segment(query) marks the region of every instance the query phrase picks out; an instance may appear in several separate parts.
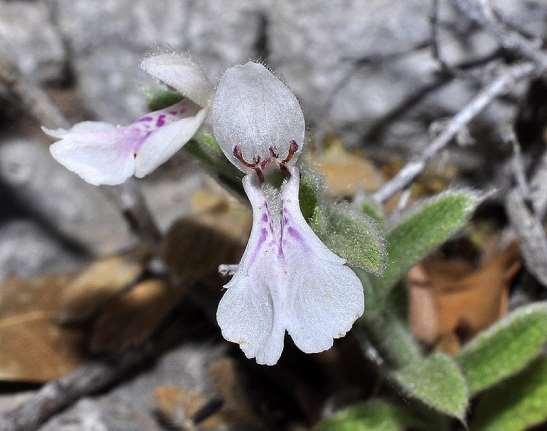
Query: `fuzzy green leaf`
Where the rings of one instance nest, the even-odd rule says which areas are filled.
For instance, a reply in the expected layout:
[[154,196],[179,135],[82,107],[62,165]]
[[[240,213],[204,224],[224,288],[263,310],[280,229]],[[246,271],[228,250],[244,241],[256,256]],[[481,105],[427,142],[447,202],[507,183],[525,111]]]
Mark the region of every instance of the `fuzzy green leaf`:
[[471,427],[472,431],[523,431],[529,429],[533,426],[547,422],[547,360],[543,358],[532,363],[526,370],[502,383],[484,394],[478,405],[474,421]]
[[361,211],[378,222],[382,224],[384,223],[385,217],[384,211],[382,205],[374,200],[370,196],[366,195],[362,199],[359,205],[360,205]]
[[318,431],[402,431],[413,425],[417,422],[407,411],[386,401],[378,399],[375,399],[360,403],[340,411],[331,417],[322,421],[315,429]]
[[393,377],[395,381],[407,395],[442,413],[458,418],[463,421],[468,404],[468,389],[464,378],[458,366],[450,357],[440,353],[435,353],[425,359],[411,363],[394,373]]
[[461,189],[445,192],[435,197],[418,204],[389,229],[387,236],[387,244],[388,256],[386,272],[382,278],[382,283],[387,290],[396,284],[412,266],[421,260],[437,247],[446,241],[455,233],[465,225],[480,201],[479,197],[475,192]]
[[177,103],[183,99],[183,97],[181,94],[174,91],[158,87],[152,87],[145,90],[145,95],[148,107],[152,111],[163,109],[176,103]]
[[377,275],[384,271],[386,254],[384,240],[380,227],[373,219],[351,208],[346,204],[324,204],[316,207],[310,225],[327,246],[336,253],[346,259],[351,266],[358,267]]
[[356,329],[355,334],[362,343],[366,350],[367,343],[372,343],[383,359],[393,368],[399,368],[422,359],[422,352],[415,339],[410,332],[407,325],[403,323],[393,310],[385,307],[385,297],[378,293],[378,289],[371,283],[370,278],[363,270],[353,269],[361,281],[365,290],[366,313],[359,321],[359,325]]
[[513,312],[487,330],[477,336],[458,354],[457,359],[467,380],[471,393],[477,393],[522,370],[541,353],[543,347],[547,342],[547,303],[543,302],[521,307]]

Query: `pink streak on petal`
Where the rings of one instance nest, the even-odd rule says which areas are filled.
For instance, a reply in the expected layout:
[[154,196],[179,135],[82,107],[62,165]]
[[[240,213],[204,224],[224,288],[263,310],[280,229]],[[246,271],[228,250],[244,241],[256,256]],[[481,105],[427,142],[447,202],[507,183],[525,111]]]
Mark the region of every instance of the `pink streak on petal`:
[[160,114],[157,119],[156,122],[156,127],[158,128],[163,126],[166,122],[165,120],[166,116],[165,114]]

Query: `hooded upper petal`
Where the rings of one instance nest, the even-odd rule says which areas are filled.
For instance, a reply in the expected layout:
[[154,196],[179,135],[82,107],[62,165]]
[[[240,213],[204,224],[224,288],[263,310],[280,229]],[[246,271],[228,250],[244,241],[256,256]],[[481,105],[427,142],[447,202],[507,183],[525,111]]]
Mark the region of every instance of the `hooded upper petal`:
[[212,106],[212,121],[215,137],[227,157],[238,167],[244,171],[249,171],[234,155],[234,148],[238,145],[244,159],[251,162],[257,159],[264,160],[270,158],[270,148],[279,154],[280,158],[285,158],[289,151],[289,146],[293,140],[298,146],[298,152],[303,148],[305,129],[304,117],[298,101],[289,88],[260,63],[249,62],[244,65],[240,65],[229,68],[224,74],[219,82]]
[[282,187],[278,203],[268,199],[254,175],[247,175],[244,180],[244,187],[253,208],[253,224],[249,241],[235,275],[226,286],[227,290],[220,303],[217,313],[217,320],[226,339],[238,343],[248,358],[256,358],[257,363],[272,365],[278,361],[282,351],[285,331],[289,333],[298,347],[306,353],[320,352],[331,347],[334,339],[344,335],[364,310],[364,297],[361,282],[349,267],[345,266],[345,261],[330,251],[317,237],[309,227],[302,216],[298,202],[299,175],[297,168],[291,168],[291,177]]
[[145,58],[141,63],[141,68],[149,74],[175,89],[183,95],[202,107],[206,107],[213,93],[213,88],[206,76],[198,65],[187,55],[172,53],[166,53],[155,55]]

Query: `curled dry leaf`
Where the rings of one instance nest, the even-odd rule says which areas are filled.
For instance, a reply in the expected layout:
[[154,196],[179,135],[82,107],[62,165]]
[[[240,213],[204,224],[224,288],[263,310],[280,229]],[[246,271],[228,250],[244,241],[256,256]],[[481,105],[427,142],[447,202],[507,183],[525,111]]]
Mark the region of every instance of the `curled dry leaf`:
[[0,285],[0,379],[11,381],[45,382],[60,377],[78,366],[83,359],[81,346],[82,342],[82,334],[77,330],[60,327],[56,322],[54,317],[58,311],[60,294],[66,289],[68,276],[46,276],[27,280],[11,279]]
[[97,311],[99,307],[128,287],[138,279],[143,270],[142,260],[136,252],[131,254],[111,256],[98,259],[73,278],[60,296],[60,311],[58,318],[63,322],[77,321],[87,319]]
[[507,312],[508,293],[509,283],[520,268],[520,256],[517,244],[513,243],[502,251],[492,257],[477,269],[467,262],[460,260],[452,260],[437,258],[430,258],[412,268],[407,277],[410,305],[409,318],[412,331],[419,339],[429,344],[438,344],[439,348],[448,353],[457,353],[461,342],[479,332],[497,320]]
[[117,352],[142,344],[154,331],[158,327],[165,317],[176,305],[184,293],[184,289],[170,286],[164,280],[152,279],[137,283],[132,289],[109,302],[102,310],[94,325],[90,345],[90,350],[95,353],[102,352]]

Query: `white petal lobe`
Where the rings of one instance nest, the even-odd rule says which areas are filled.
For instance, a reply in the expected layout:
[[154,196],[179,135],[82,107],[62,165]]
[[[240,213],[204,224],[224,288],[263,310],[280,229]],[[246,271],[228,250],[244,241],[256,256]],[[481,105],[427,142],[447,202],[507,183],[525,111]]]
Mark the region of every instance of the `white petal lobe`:
[[51,145],[49,150],[53,158],[69,170],[77,174],[90,184],[97,185],[114,185],[121,184],[135,172],[135,161],[131,152],[123,146],[117,145],[117,136],[115,132],[111,137],[96,137],[94,141],[91,137],[85,137],[85,140],[79,140],[81,137],[71,135]]
[[123,144],[122,130],[106,123],[92,122],[86,122],[75,125],[72,129],[65,131],[58,130],[51,132],[52,136],[58,136],[62,139],[50,146],[50,152],[57,161],[71,171],[77,174],[90,184],[97,185],[115,185],[123,183],[126,179],[133,175],[135,168],[134,158],[129,147]]

